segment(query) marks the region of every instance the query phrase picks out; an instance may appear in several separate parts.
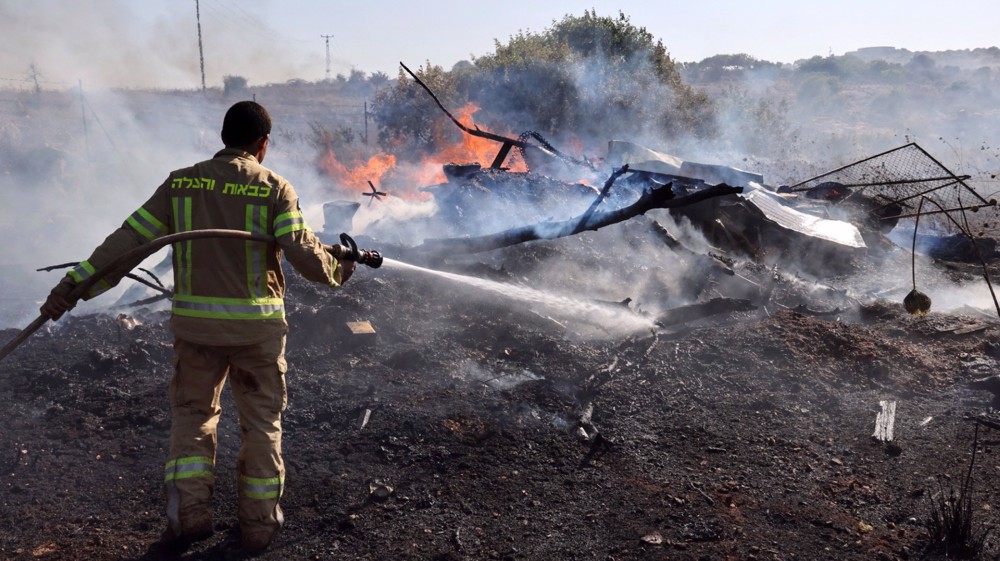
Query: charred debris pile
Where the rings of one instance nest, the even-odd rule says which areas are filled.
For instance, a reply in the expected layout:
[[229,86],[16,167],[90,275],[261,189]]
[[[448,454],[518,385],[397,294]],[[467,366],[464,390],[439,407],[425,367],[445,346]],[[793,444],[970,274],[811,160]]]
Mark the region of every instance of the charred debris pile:
[[[361,245],[380,248],[386,256],[417,265],[506,282],[533,283],[529,278],[552,256],[580,260],[585,267],[626,271],[612,299],[664,329],[708,318],[752,313],[762,316],[785,309],[821,316],[852,317],[865,302],[881,301],[904,303],[911,314],[927,314],[936,290],[946,291],[963,284],[981,285],[980,297],[966,305],[949,302],[949,308],[992,320],[1000,313],[991,282],[991,267],[999,258],[995,234],[999,222],[996,200],[988,200],[968,184],[970,176],[955,173],[920,146],[912,142],[844,165],[812,177],[784,179],[781,185],[771,184],[762,174],[717,164],[697,163],[627,140],[611,140],[603,158],[572,157],[533,131],[509,137],[465,124],[449,112],[430,89],[404,67],[462,133],[497,144],[494,158],[487,162],[450,162],[443,165],[444,182],[418,189],[434,201],[435,213],[407,218],[384,217],[356,231],[352,222],[359,203],[347,199],[325,203],[322,237],[333,244],[342,232],[351,232]],[[169,297],[169,289],[144,282],[158,293],[119,301],[117,307],[141,306]],[[369,180],[368,205],[380,205],[388,194]],[[507,165],[515,152],[524,164],[516,171]]]
[[[540,262],[543,254],[575,251],[568,247],[591,244],[585,260],[611,268],[622,266],[675,271],[670,298],[636,292],[619,294],[636,313],[654,313],[661,327],[717,315],[756,310],[762,315],[785,308],[818,315],[850,315],[864,302],[880,300],[902,303],[905,296],[921,296],[919,305],[906,304],[909,312],[926,315],[931,302],[918,284],[943,282],[943,291],[956,284],[984,282],[980,304],[967,306],[966,312],[993,319],[1000,311],[993,294],[989,268],[998,258],[996,243],[997,207],[968,184],[970,176],[956,174],[916,143],[911,142],[817,175],[772,185],[760,174],[722,165],[693,162],[633,142],[612,139],[602,159],[570,157],[535,131],[507,137],[464,124],[447,110],[430,89],[410,73],[462,133],[497,143],[492,162],[451,162],[443,165],[445,182],[420,189],[434,198],[435,214],[405,221],[384,219],[370,225],[356,237],[404,261],[461,272],[487,273],[507,280],[516,277],[519,261]],[[334,238],[341,230],[352,230],[351,216],[358,203],[337,201],[326,204],[324,235]],[[515,172],[505,164],[516,151],[528,170]],[[371,204],[386,195],[369,181]],[[615,225],[624,234],[602,238],[602,230]]]
[[[631,247],[603,245],[608,256],[642,252],[634,238],[642,236],[641,246],[659,245],[673,252],[677,262],[654,264],[666,268],[697,265],[680,278],[692,286],[680,290],[690,296],[678,309],[660,310],[664,324],[693,312],[695,317],[770,306],[820,314],[838,314],[867,300],[884,299],[898,302],[936,267],[957,284],[985,279],[985,300],[991,297],[990,267],[998,257],[995,237],[996,200],[987,200],[967,184],[969,177],[955,174],[913,142],[790,185],[770,186],[761,175],[726,166],[690,162],[631,142],[611,140],[606,161],[613,170],[599,190],[585,183],[562,181],[540,170],[568,165],[557,151],[529,143],[519,147],[527,162],[536,162],[527,173],[506,171],[501,156],[487,168],[478,163],[449,163],[444,166],[447,182],[425,188],[437,203],[433,232],[449,232],[447,237],[425,238],[420,245],[392,248],[401,258],[438,267],[459,266],[482,255],[479,265],[490,260],[487,253],[529,242],[570,237],[634,220],[627,228]],[[499,215],[521,223],[497,230],[486,230]],[[388,239],[380,240],[375,227],[370,244],[391,243]],[[990,309],[969,311],[977,315],[996,317]],[[520,248],[530,254],[537,249]]]

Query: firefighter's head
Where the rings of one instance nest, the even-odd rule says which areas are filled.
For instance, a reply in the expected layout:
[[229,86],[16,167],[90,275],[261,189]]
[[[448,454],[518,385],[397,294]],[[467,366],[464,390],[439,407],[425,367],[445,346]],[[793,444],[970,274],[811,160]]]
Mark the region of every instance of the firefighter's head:
[[224,145],[228,148],[240,148],[255,155],[262,162],[269,143],[269,134],[271,130],[271,120],[266,108],[253,101],[240,101],[233,105],[227,112],[224,119],[221,135]]

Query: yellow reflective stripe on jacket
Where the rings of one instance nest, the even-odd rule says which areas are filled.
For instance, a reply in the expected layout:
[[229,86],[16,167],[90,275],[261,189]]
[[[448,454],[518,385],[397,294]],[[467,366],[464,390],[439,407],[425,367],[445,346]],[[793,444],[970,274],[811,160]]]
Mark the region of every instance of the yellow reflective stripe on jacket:
[[187,295],[175,295],[173,303],[173,313],[180,316],[202,318],[244,320],[271,319],[279,319],[284,318],[284,311],[283,298],[226,298],[206,297]]
[[243,496],[253,499],[277,499],[281,497],[283,483],[282,478],[278,477],[268,478],[253,478],[245,476],[240,476],[240,491]]
[[306,224],[303,216],[300,211],[293,211],[275,217],[273,226],[274,228],[274,236],[277,237],[297,231],[306,230],[310,230]]
[[[78,284],[90,278],[96,271],[92,264],[86,260],[81,262],[68,271],[67,274]],[[96,282],[86,293],[87,297],[91,298],[100,294],[110,289],[111,285],[107,281],[102,279]]]
[[[175,279],[175,294],[191,294],[192,259],[191,255],[192,241],[188,241],[173,243],[174,251]],[[184,232],[192,230],[192,197],[178,197],[172,199],[174,219],[174,226],[175,232]]]
[[[259,241],[248,241],[245,243],[247,264],[247,286],[251,298],[264,298],[267,293],[267,276],[266,272],[267,254],[267,244]],[[267,207],[262,205],[247,205],[245,218],[246,222],[245,227],[248,232],[259,234],[267,234]]]
[[151,214],[143,208],[140,208],[127,218],[126,223],[148,240],[152,240],[167,234],[168,232],[166,226]]
[[180,458],[168,461],[165,467],[165,482],[196,477],[204,477],[213,475],[214,462],[211,458],[202,456],[195,456]]

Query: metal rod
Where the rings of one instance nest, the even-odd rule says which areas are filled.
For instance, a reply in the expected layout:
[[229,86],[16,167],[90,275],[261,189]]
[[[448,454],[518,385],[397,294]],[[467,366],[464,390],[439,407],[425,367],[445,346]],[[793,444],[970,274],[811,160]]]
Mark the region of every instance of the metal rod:
[[[865,187],[882,186],[899,185],[920,183],[934,181],[943,181],[947,180],[951,182],[935,189],[947,186],[956,182],[956,180],[966,180],[971,178],[970,174],[961,176],[946,176],[926,178],[882,181],[875,181],[867,183],[840,183],[845,187]],[[802,192],[811,190],[814,187],[806,188],[789,188],[793,192]]]
[[[921,215],[925,216],[929,215],[953,212],[960,211],[971,210],[975,211],[983,207],[979,205],[968,207],[960,207],[949,209],[944,209],[933,211],[928,211],[902,215],[896,215],[881,217],[880,220],[892,220],[904,218],[909,218]],[[994,204],[988,204],[984,206],[997,206]]]
[[789,187],[791,190],[804,184],[839,172],[854,166],[868,161],[912,146],[916,146],[916,143],[911,143],[886,151],[852,163],[803,181]]
[[[988,267],[974,236],[963,228],[961,224],[956,221],[947,211],[944,215],[970,240],[982,267],[984,279],[986,282],[999,317],[1000,317],[1000,301],[997,296],[990,276]],[[925,199],[930,203],[943,210],[937,202],[930,199]]]
[[981,201],[985,204],[988,202],[973,189],[964,183],[962,179],[956,176],[940,162],[918,145],[914,143],[914,147],[924,154],[925,156],[951,175],[957,182],[961,184]]

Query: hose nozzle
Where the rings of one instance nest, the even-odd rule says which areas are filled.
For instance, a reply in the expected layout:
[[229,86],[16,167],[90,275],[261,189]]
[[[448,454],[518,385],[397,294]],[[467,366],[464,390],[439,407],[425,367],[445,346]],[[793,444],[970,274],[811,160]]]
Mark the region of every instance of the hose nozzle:
[[325,246],[329,253],[338,259],[345,259],[374,268],[379,268],[383,262],[383,256],[376,250],[368,250],[358,249],[356,242],[346,232],[340,235],[341,244],[336,244],[329,246]]

